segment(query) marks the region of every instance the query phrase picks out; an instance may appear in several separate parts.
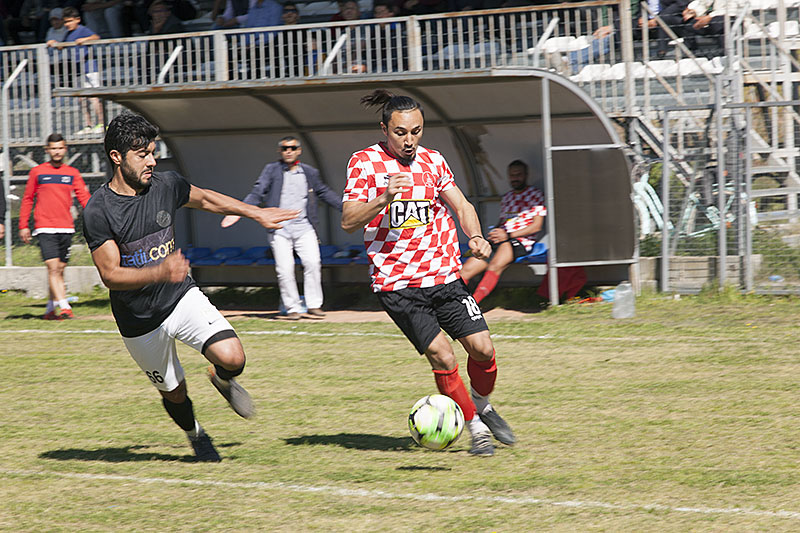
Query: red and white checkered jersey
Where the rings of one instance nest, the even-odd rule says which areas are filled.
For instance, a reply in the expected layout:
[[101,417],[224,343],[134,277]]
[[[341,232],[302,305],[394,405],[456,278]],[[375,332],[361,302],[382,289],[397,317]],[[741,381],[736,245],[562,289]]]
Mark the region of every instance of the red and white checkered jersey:
[[344,202],[352,201],[369,202],[385,192],[389,176],[403,172],[412,174],[413,184],[411,190],[400,194],[364,228],[364,242],[371,262],[370,273],[374,292],[399,290],[408,287],[429,287],[458,280],[461,264],[456,224],[439,195],[456,186],[452,172],[442,154],[419,146],[414,161],[406,167],[380,143],[353,154],[348,164],[346,185],[343,197]]
[[[533,187],[528,187],[522,191],[510,191],[504,195],[501,202],[500,219],[506,232],[510,233],[526,227],[531,224],[536,216],[546,216],[547,211],[544,202],[543,192]],[[516,239],[530,252],[535,242],[531,235]]]

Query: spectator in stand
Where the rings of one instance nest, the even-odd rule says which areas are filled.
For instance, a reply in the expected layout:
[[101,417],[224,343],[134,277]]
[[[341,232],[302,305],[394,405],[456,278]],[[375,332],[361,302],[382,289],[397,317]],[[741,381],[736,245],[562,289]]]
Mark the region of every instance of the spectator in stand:
[[24,44],[19,33],[27,31],[34,33],[33,42],[43,42],[49,26],[48,14],[51,9],[59,6],[58,0],[23,0],[19,6],[19,15],[15,17],[9,17],[7,22],[10,38],[17,44]]
[[[78,86],[99,87],[100,83],[100,77],[97,71],[96,61],[87,60],[88,52],[84,44],[101,38],[94,31],[81,24],[80,14],[75,7],[65,7],[63,11],[64,25],[68,32],[61,42],[53,40],[48,41],[46,45],[59,49],[64,48],[64,43],[74,43],[79,46],[65,52],[73,55],[72,74],[75,78]],[[91,133],[98,133],[103,131],[104,116],[101,102],[98,98],[92,97],[87,100],[81,97],[80,102],[83,111],[87,126],[75,133],[83,135]],[[92,120],[89,106],[94,110],[96,122]]]
[[727,9],[732,18],[736,16],[744,6],[745,0],[694,0],[687,5],[682,14],[684,24],[676,27],[676,33],[684,39],[685,43],[689,49],[695,52],[700,52],[696,36],[704,36],[715,37],[717,48],[705,50],[703,55],[710,56],[724,54],[724,34],[725,28],[724,19]]
[[[303,149],[297,137],[288,136],[281,139],[278,144],[279,161],[265,165],[251,192],[243,200],[245,204],[256,205],[263,203],[268,207],[277,207],[301,212],[297,217],[286,222],[282,228],[275,231],[269,230],[269,241],[276,263],[276,270],[282,302],[287,312],[286,319],[297,320],[301,318],[302,305],[296,283],[294,253],[298,255],[303,266],[304,276],[304,294],[309,318],[322,319],[325,315],[321,308],[323,303],[321,279],[321,261],[318,237],[315,228],[318,223],[316,198],[339,210],[343,210],[341,196],[334,192],[322,181],[318,170],[299,161]],[[222,220],[221,227],[229,227],[239,220],[240,216],[228,215]]]
[[535,242],[535,236],[542,230],[546,209],[542,192],[538,189],[527,185],[528,165],[520,160],[514,160],[508,166],[508,178],[512,189],[502,197],[499,224],[487,234],[493,250],[489,261],[472,257],[465,262],[461,270],[461,276],[466,284],[475,276],[485,271],[482,279],[473,293],[474,300],[479,303],[492,292],[504,270],[517,259],[530,253]]
[[[401,61],[404,69],[407,63],[405,50],[407,42],[403,24],[398,22],[389,23],[383,22],[370,27],[373,72],[396,72]],[[391,0],[375,0],[373,7],[373,17],[377,19],[396,17],[397,6]],[[401,40],[398,45],[398,34]]]
[[[44,320],[59,320],[75,318],[67,300],[64,273],[69,258],[74,226],[72,211],[74,194],[84,208],[91,196],[78,170],[64,163],[67,150],[67,146],[62,135],[54,133],[47,138],[46,151],[50,160],[31,169],[20,208],[19,221],[19,236],[26,244],[30,244],[33,236],[37,237],[41,252],[48,274],[49,296]],[[31,234],[29,227],[29,219],[32,208],[34,215],[34,230]]]
[[[314,36],[302,30],[283,31],[285,37],[283,47],[283,77],[297,77],[308,74],[316,70],[319,59],[317,41]],[[284,26],[298,25],[300,18],[298,8],[294,2],[290,0],[283,4],[281,19]]]
[[148,9],[148,13],[150,17],[150,27],[149,34],[154,35],[161,35],[179,33],[185,32],[185,28],[181,20],[174,15],[167,4],[161,0],[154,0]]
[[225,9],[223,13],[217,17],[213,29],[230,29],[245,26],[247,19],[247,14],[250,6],[255,0],[227,0]]
[[60,42],[64,40],[68,31],[64,24],[63,15],[63,8],[55,8],[50,11],[49,16],[50,27],[46,33],[45,42],[54,41]]
[[9,41],[7,29],[7,25],[8,21],[11,17],[10,7],[5,0],[0,0],[0,46],[5,46]]
[[449,9],[448,0],[398,0],[399,16],[405,16],[431,14],[446,12]]
[[282,24],[281,20],[283,8],[276,0],[254,0],[250,2],[246,22],[242,26],[252,28],[277,26]]
[[355,0],[340,0],[338,3],[339,11],[330,18],[331,22],[354,21],[366,18],[370,18],[367,13],[361,13],[359,3]]
[[389,18],[397,16],[398,9],[396,5],[390,0],[375,0],[373,7],[373,18]]
[[[686,32],[678,31],[678,27],[685,25],[683,18],[683,13],[688,5],[689,0],[660,0],[658,17],[679,36]],[[665,57],[668,51],[668,44],[671,39],[664,29],[658,24],[657,33],[658,42],[657,47],[657,55],[659,59]]]
[[293,25],[298,24],[300,20],[299,11],[294,1],[289,0],[283,4],[283,9],[281,15],[281,20],[284,25]]
[[83,14],[87,25],[103,38],[119,38],[124,36],[123,17],[124,0],[84,0],[82,7]]

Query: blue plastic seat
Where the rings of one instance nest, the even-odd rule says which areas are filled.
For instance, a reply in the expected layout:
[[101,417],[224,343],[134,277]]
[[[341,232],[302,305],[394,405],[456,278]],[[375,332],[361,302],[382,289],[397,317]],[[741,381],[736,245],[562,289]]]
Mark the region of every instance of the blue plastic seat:
[[271,257],[271,248],[268,246],[258,246],[249,248],[240,255],[235,257],[229,258],[224,261],[224,265],[231,265],[235,266],[250,265],[263,258]]
[[184,256],[192,263],[199,259],[207,257],[211,255],[212,251],[209,247],[190,247],[183,251]]
[[335,245],[320,245],[320,250],[321,264],[326,265],[348,264],[350,260],[349,254],[346,250],[344,251]]
[[223,259],[215,257],[211,255],[196,260],[191,262],[191,266],[217,266],[223,264]]
[[348,247],[349,252],[351,257],[351,262],[357,264],[369,264],[369,259],[367,256],[365,245],[361,244],[362,245],[352,245]]
[[222,264],[231,259],[241,256],[242,252],[242,247],[225,247],[217,250],[210,255],[199,259],[193,262],[192,265],[201,266],[216,266]]
[[541,264],[547,263],[547,256],[548,248],[546,244],[541,242],[535,242],[530,253],[515,260],[514,263]]

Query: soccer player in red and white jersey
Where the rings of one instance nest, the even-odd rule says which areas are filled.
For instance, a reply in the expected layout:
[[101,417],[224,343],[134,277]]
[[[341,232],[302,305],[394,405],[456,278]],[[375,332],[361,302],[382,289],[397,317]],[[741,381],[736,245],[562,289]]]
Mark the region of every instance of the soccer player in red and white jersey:
[[474,277],[482,272],[486,271],[472,295],[478,304],[492,292],[504,270],[517,259],[530,253],[536,241],[534,237],[542,230],[546,209],[542,192],[538,189],[527,185],[528,167],[526,163],[520,160],[514,160],[508,166],[508,177],[512,190],[506,193],[501,200],[500,218],[498,225],[489,232],[488,237],[492,244],[493,252],[491,257],[488,261],[482,258],[472,257],[465,262],[461,271],[462,278],[467,284]]
[[[348,164],[346,185],[343,198],[342,228],[349,232],[364,228],[364,239],[371,265],[372,287],[382,306],[419,352],[425,355],[432,367],[438,390],[453,399],[461,408],[472,436],[471,454],[484,456],[495,454],[491,435],[508,446],[516,442],[512,431],[488,401],[496,380],[495,350],[484,317],[459,275],[461,266],[456,225],[447,208],[452,209],[469,240],[470,249],[476,257],[488,257],[492,251],[489,242],[482,237],[476,211],[456,185],[450,167],[439,152],[419,146],[424,124],[423,110],[419,103],[407,96],[397,96],[385,90],[377,90],[360,100],[367,107],[379,107],[382,112],[381,128],[386,140],[353,154]],[[456,356],[442,329],[463,345],[468,354],[467,368],[471,386],[471,395],[459,376]]]
[[[63,163],[68,148],[62,135],[55,133],[48,136],[45,149],[50,160],[31,169],[25,191],[21,202],[19,220],[19,237],[28,245],[32,240],[32,236],[37,236],[42,256],[48,270],[49,299],[44,319],[49,320],[60,320],[73,317],[73,313],[67,299],[64,278],[64,270],[68,262],[74,227],[74,222],[71,210],[74,195],[84,208],[91,196],[78,169]],[[32,207],[34,212],[34,230],[32,234],[29,228],[29,218]]]

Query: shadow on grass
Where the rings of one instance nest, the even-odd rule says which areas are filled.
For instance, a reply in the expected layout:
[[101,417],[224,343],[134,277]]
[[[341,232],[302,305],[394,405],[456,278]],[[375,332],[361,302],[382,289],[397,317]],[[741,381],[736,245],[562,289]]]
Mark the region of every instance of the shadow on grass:
[[[74,303],[72,307],[79,318],[82,315],[89,315],[101,312],[105,314],[110,314],[111,310],[108,298],[102,297],[93,297],[89,299],[81,299],[79,303]],[[31,319],[41,321],[46,309],[46,304],[43,303],[39,305],[35,304],[28,304],[24,306],[29,312],[19,312],[15,314],[9,314],[2,318],[6,320],[18,319],[25,320]],[[35,310],[31,313],[30,310]]]
[[407,451],[416,446],[411,437],[397,438],[371,434],[362,434],[340,433],[333,435],[310,435],[285,439],[286,444],[298,446],[305,445],[330,445],[339,446],[346,448],[364,450],[391,451]]
[[453,469],[449,467],[427,466],[402,466],[396,468],[396,470],[407,471],[450,471]]
[[16,314],[10,314],[4,317],[3,320],[21,319],[26,320],[30,319],[34,319],[38,321],[42,321],[42,316],[45,312],[43,311],[39,314],[26,313]]
[[[93,450],[81,449],[63,449],[47,451],[39,454],[39,458],[57,460],[103,461],[114,463],[148,461],[162,461],[197,462],[195,455],[178,455],[148,452],[136,452],[150,447],[145,445],[134,445],[125,447],[109,448],[102,448]],[[218,448],[237,446],[240,443],[216,444]]]

